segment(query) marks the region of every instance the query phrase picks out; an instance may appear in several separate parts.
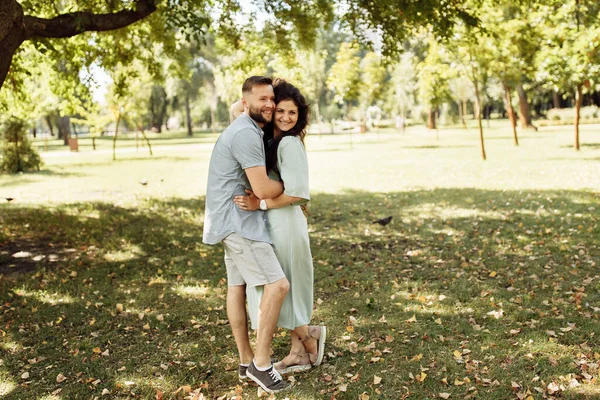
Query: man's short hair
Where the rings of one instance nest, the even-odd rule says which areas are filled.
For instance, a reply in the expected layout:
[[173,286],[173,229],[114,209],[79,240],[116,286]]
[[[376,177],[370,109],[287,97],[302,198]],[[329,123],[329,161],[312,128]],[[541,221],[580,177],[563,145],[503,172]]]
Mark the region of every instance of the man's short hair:
[[244,83],[242,87],[242,94],[251,93],[252,90],[254,86],[271,85],[273,84],[272,79],[264,76],[252,76],[248,78],[247,78]]

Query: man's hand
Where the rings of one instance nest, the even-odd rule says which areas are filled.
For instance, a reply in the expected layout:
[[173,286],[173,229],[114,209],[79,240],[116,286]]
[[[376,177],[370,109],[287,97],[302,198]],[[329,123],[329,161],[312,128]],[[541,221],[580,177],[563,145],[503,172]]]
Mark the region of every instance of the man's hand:
[[272,180],[268,177],[265,166],[257,166],[245,169],[246,174],[250,183],[252,190],[259,199],[274,198],[281,194],[283,192],[284,188],[282,183],[278,181]]
[[245,192],[248,193],[248,196],[234,196],[234,202],[240,209],[248,211],[253,211],[259,209],[260,199],[254,194],[252,190],[247,189]]

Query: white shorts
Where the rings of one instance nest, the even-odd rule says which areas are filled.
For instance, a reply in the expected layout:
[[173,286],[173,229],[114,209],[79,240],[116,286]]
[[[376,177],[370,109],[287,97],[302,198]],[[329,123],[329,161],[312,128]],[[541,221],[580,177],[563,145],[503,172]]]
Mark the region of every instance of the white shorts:
[[226,237],[223,241],[225,252],[224,258],[227,271],[228,283],[229,286],[235,286],[246,285],[250,287],[269,284],[277,281],[285,277],[281,267],[271,244],[265,242],[255,241],[245,238],[235,232]]

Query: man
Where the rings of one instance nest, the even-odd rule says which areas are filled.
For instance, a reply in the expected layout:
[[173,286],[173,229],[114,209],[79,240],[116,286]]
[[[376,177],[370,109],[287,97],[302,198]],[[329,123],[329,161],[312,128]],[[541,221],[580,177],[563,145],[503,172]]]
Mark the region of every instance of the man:
[[[271,343],[282,303],[289,289],[289,285],[271,246],[264,213],[241,210],[233,203],[234,195],[246,195],[245,190],[251,188],[260,199],[275,197],[284,191],[280,182],[269,179],[266,172],[262,127],[272,120],[275,105],[271,78],[253,76],[246,80],[242,88],[244,112],[221,134],[214,147],[210,161],[207,190],[203,242],[212,245],[223,241],[228,281],[227,312],[240,357],[239,375],[241,380],[249,377],[269,393],[278,392],[288,387],[271,363],[270,356]],[[246,308],[246,285],[255,286],[264,285],[264,293],[260,305],[255,354],[249,342]]]

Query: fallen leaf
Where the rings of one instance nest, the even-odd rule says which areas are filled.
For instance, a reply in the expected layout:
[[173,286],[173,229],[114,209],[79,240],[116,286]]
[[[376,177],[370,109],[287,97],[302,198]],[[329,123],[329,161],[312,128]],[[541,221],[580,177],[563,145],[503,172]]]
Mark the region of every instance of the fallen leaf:
[[547,387],[548,393],[551,395],[556,393],[560,391],[560,389],[558,385],[554,382],[551,382]]
[[61,373],[59,373],[56,378],[56,382],[59,383],[60,383],[64,382],[67,378]]
[[447,399],[450,398],[450,393],[442,392],[443,393],[439,393],[439,397],[443,399]]
[[373,383],[376,385],[380,384],[382,380],[382,378],[378,376],[376,376],[375,374]]
[[409,319],[404,322],[410,323],[415,322],[417,321],[416,316],[417,315],[414,315]]
[[348,348],[351,353],[357,353],[358,351],[358,344],[356,342],[352,342],[348,344]]
[[29,372],[25,372],[21,375],[21,379],[29,379],[30,375]]

